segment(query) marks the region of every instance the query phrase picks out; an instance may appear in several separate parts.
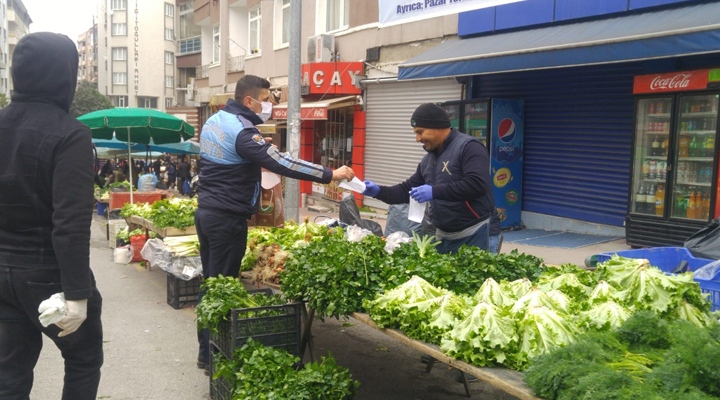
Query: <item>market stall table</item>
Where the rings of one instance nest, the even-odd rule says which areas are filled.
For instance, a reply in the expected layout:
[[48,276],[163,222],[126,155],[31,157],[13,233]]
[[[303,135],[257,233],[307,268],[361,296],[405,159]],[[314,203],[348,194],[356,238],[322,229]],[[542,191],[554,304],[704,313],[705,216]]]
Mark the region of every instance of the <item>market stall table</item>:
[[410,338],[398,330],[391,329],[379,328],[369,316],[368,314],[356,312],[350,315],[355,319],[391,337],[396,339],[412,348],[430,356],[436,360],[473,376],[501,390],[522,400],[539,400],[526,385],[520,372],[500,367],[477,367],[462,361],[453,358],[446,355],[436,346],[416,340]]
[[[133,203],[147,203],[151,204],[167,197],[168,192],[163,190],[157,190],[148,192],[138,191],[133,191]],[[109,194],[109,209],[111,210],[121,208],[127,203],[130,203],[130,192],[115,192],[111,191]]]

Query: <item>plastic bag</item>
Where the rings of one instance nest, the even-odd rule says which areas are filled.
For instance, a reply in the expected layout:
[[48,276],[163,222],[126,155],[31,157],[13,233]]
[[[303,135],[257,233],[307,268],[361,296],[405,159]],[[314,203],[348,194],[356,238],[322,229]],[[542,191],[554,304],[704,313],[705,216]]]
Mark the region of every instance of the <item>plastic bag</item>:
[[146,241],[145,244],[140,252],[142,258],[148,261],[151,267],[158,267],[167,272],[171,272],[172,266],[172,253],[162,240],[157,238],[153,238]]
[[124,245],[126,246],[121,246],[114,249],[113,255],[115,263],[122,264],[129,264],[133,257],[133,251],[130,245]]
[[171,265],[171,271],[168,271],[178,278],[183,280],[188,281],[202,274],[203,269],[200,256],[193,256],[191,257],[173,257]]
[[355,225],[361,228],[371,231],[371,233],[381,237],[383,234],[382,226],[378,223],[374,221],[363,219],[361,218],[359,210],[355,202],[354,196],[347,196],[341,200],[340,204],[339,217],[340,221],[350,226]]
[[684,243],[684,247],[688,249],[694,257],[715,260],[720,260],[720,219],[715,219],[700,230],[688,238]]
[[720,260],[708,264],[700,268],[693,272],[694,278],[706,280],[717,280],[720,276]]
[[396,232],[403,232],[410,236],[414,232],[419,234],[422,229],[422,224],[411,221],[408,218],[408,214],[409,204],[393,204],[388,207],[388,212],[385,230],[385,236],[387,237]]
[[402,231],[397,231],[387,236],[386,240],[386,244],[384,250],[390,254],[392,254],[395,249],[400,246],[401,243],[408,243],[413,241],[413,238],[406,233]]
[[145,235],[137,235],[130,237],[130,244],[133,251],[133,255],[131,261],[132,262],[139,262],[144,260],[141,254],[141,251],[143,248],[147,239]]
[[345,236],[348,241],[353,242],[360,242],[365,237],[373,234],[373,232],[355,225],[351,226],[348,226],[345,231]]

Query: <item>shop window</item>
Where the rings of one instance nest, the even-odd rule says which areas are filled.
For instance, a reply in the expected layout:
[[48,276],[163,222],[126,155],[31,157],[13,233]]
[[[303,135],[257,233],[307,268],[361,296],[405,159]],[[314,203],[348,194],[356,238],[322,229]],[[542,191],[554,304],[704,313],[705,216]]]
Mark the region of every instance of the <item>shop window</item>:
[[[353,112],[352,107],[328,110],[328,119],[325,121],[315,121],[315,153],[313,162],[334,169],[344,165],[351,166],[352,158]],[[324,197],[331,200],[340,201],[342,198],[343,189],[337,187],[337,182],[325,185]]]

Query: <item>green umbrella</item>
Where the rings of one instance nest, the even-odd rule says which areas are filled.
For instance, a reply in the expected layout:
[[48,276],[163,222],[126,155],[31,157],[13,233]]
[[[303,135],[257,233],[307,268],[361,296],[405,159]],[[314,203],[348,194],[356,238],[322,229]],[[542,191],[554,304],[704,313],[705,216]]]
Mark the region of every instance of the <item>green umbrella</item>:
[[[77,119],[88,126],[92,133],[92,138],[110,140],[115,139],[128,143],[128,153],[130,153],[132,144],[139,143],[148,145],[152,143],[158,145],[172,143],[178,143],[194,137],[194,127],[181,119],[166,113],[157,110],[144,108],[113,108],[95,111],[81,116]],[[132,181],[133,183],[132,169],[130,167],[130,202],[133,203]]]
[[194,134],[194,128],[186,122],[174,116],[154,109],[138,108],[114,108],[95,111],[78,117],[78,120],[86,125],[91,129],[93,138],[110,140],[114,138],[120,141],[145,144],[151,144],[151,139],[154,144],[158,145],[170,143],[177,143],[192,138]]

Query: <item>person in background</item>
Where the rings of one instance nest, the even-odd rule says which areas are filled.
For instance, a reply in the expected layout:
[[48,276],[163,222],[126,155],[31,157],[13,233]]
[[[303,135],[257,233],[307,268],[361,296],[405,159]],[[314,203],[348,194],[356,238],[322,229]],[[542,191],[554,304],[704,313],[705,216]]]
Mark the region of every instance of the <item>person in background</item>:
[[[284,176],[326,184],[334,180],[352,180],[354,176],[352,169],[344,166],[335,170],[291,157],[266,141],[255,126],[261,124],[269,118],[272,108],[269,91],[270,83],[265,79],[252,75],[246,75],[237,81],[234,99],[229,100],[224,108],[211,116],[203,126],[200,142],[201,148],[198,205],[195,215],[195,224],[200,245],[200,251],[204,279],[219,276],[238,277],[241,263],[246,249],[248,228],[247,221],[257,211],[261,192],[261,169],[263,168]],[[197,366],[209,370],[209,346],[207,329],[198,331],[199,350]],[[198,302],[200,302],[204,293],[200,291]]]
[[[11,103],[0,111],[0,250],[0,399],[28,399],[33,385],[35,367],[43,345],[43,334],[52,340],[64,358],[65,370],[62,395],[53,396],[64,400],[96,400],[103,361],[103,331],[101,321],[102,298],[97,288],[90,266],[90,242],[93,200],[93,155],[90,129],[69,115],[77,84],[78,59],[76,44],[66,36],[47,32],[27,34],[18,41],[13,54],[12,76],[14,87]],[[64,295],[65,313],[58,313],[59,321],[40,320],[39,305],[59,292]],[[55,298],[61,306],[64,300]]]
[[177,168],[177,187],[181,194],[187,194],[185,190],[185,181],[191,179],[190,170],[190,165],[187,161],[184,155],[181,158]]
[[158,182],[157,176],[150,172],[149,166],[145,166],[143,170],[143,174],[138,178],[137,187],[139,191],[154,191]]
[[152,164],[153,173],[154,173],[159,180],[161,180],[161,166],[162,164],[160,158],[156,158],[156,159]]
[[173,161],[169,160],[166,164],[167,181],[166,185],[168,189],[173,189],[175,186],[177,175],[175,165]]
[[416,108],[410,120],[416,139],[427,153],[421,161],[415,173],[402,183],[392,186],[379,186],[371,181],[365,181],[366,189],[364,194],[378,199],[390,204],[408,203],[411,198],[420,203],[428,203],[429,207],[426,216],[436,228],[435,236],[441,243],[436,247],[439,253],[454,253],[463,245],[475,246],[485,250],[489,249],[489,226],[491,214],[495,208],[490,181],[490,165],[488,152],[484,145],[477,139],[451,128],[450,120],[444,109],[435,104],[425,103]]

